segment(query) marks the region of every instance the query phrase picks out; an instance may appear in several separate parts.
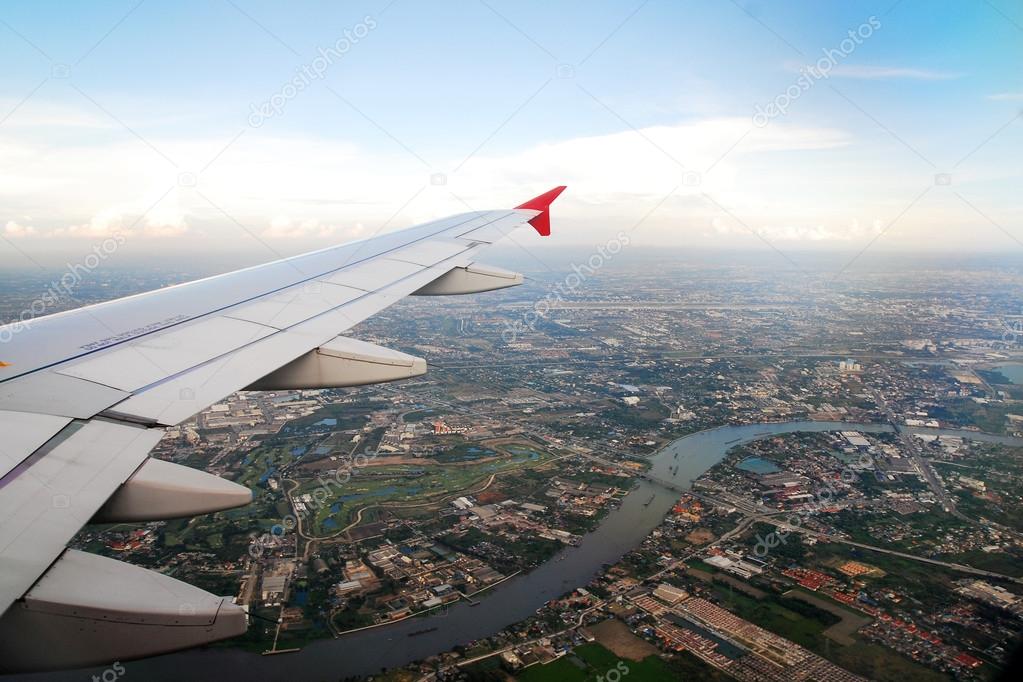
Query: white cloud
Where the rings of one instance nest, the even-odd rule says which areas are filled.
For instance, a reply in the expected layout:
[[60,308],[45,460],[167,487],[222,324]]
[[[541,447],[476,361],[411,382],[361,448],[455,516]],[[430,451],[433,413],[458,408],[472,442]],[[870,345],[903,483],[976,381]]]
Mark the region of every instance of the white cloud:
[[798,225],[794,224],[776,225],[766,225],[755,228],[739,224],[726,218],[717,217],[710,221],[714,235],[751,235],[751,230],[764,239],[772,243],[779,242],[841,242],[860,241],[867,237],[873,237],[883,232],[883,223],[879,220],[872,221],[870,227],[864,227],[858,220],[854,220],[845,225],[831,226],[821,225]]
[[311,219],[296,221],[284,216],[278,216],[271,220],[270,225],[261,232],[261,236],[270,239],[302,239],[335,237],[337,241],[351,240],[360,237],[365,231],[364,224],[358,223],[347,229],[342,229],[335,225],[322,224],[319,220]]
[[[899,154],[886,156],[873,138],[861,140],[836,127],[805,125],[795,112],[758,129],[747,116],[696,118],[677,123],[545,142],[506,153],[479,152],[460,167],[461,158],[433,159],[429,168],[397,147],[387,152],[369,151],[353,141],[326,137],[277,135],[269,127],[247,131],[224,150],[231,137],[147,137],[148,142],[173,160],[173,164],[129,134],[73,145],[28,137],[0,127],[0,224],[5,232],[36,243],[39,249],[57,250],[69,239],[99,239],[120,231],[131,236],[138,250],[163,248],[174,237],[187,235],[208,250],[266,250],[258,241],[273,240],[275,252],[296,253],[469,210],[510,207],[559,183],[570,187],[555,207],[554,243],[585,243],[643,223],[635,233],[637,243],[662,245],[699,244],[726,247],[758,244],[749,227],[773,242],[842,245],[870,239],[879,223],[896,217],[932,178],[894,142]],[[914,207],[884,239],[953,239],[972,218],[936,208],[930,195]],[[990,175],[1018,177],[1014,167],[985,169]],[[431,184],[433,173],[446,173],[445,184]],[[1010,223],[1018,212],[1010,206],[1002,218]],[[190,172],[196,178],[195,187],[181,179]],[[981,180],[956,176],[956,183]]]
[[997,101],[1023,101],[1023,92],[1003,92],[1001,93],[995,93],[987,96],[987,99]]
[[11,238],[16,238],[27,237],[35,235],[36,231],[34,227],[22,225],[13,220],[9,220],[4,227],[3,236]]
[[140,204],[108,208],[97,213],[85,223],[72,225],[55,229],[43,235],[48,237],[102,239],[119,234],[132,237],[165,238],[182,236],[190,231],[187,219],[187,211],[167,200],[162,200],[145,208]]
[[[432,170],[399,151],[388,155],[369,153],[348,141],[307,137],[280,137],[263,130],[248,130],[222,153],[225,138],[178,139],[150,138],[149,143],[175,162],[174,166],[139,140],[126,136],[111,144],[51,147],[45,143],[0,135],[0,213],[33,214],[38,236],[97,238],[122,230],[143,237],[170,237],[185,234],[221,240],[250,240],[252,234],[283,240],[337,241],[404,226],[471,209],[511,206],[555,184],[568,184],[573,189],[559,205],[559,214],[566,218],[606,220],[609,213],[631,213],[638,204],[663,195],[681,183],[677,194],[690,197],[709,190],[727,192],[735,188],[741,160],[770,157],[775,152],[811,152],[845,146],[851,138],[840,130],[779,123],[756,129],[746,117],[706,119],[539,144],[508,155],[477,154],[455,172],[460,160],[443,160]],[[430,174],[437,171],[449,173],[445,186],[430,185]],[[713,167],[713,172],[694,185],[686,175]],[[179,182],[183,174],[194,173],[196,186]],[[394,211],[408,202],[397,217]]]
[[958,78],[961,74],[927,69],[903,67],[845,64],[838,64],[830,70],[829,75],[847,78],[874,80],[905,79],[926,80],[946,80]]
[[609,205],[620,205],[636,198],[661,196],[677,185],[679,195],[694,195],[709,191],[726,191],[735,185],[739,161],[753,156],[770,156],[770,152],[823,150],[843,146],[851,140],[847,134],[837,129],[802,127],[781,123],[763,128],[755,128],[747,117],[706,119],[672,126],[657,126],[597,136],[583,137],[536,146],[512,155],[475,157],[466,164],[458,181],[470,196],[507,196],[506,202],[521,200],[525,185],[540,191],[555,183],[568,184],[572,190],[565,198],[576,207],[589,206],[604,209]]
[[70,128],[99,130],[116,128],[116,123],[101,113],[79,109],[73,109],[66,106],[52,103],[39,99],[31,99],[27,101],[23,99],[0,98],[0,111],[10,112],[4,121],[4,128],[41,129]]

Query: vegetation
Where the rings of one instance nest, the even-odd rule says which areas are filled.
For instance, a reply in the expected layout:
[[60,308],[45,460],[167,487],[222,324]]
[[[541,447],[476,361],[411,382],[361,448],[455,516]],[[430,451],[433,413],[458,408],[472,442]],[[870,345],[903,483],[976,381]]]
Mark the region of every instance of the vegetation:
[[837,616],[800,600],[776,595],[769,595],[759,601],[738,591],[719,584],[714,584],[714,591],[721,603],[741,617],[812,650],[823,650],[826,645],[822,631],[840,620]]
[[961,426],[975,426],[984,431],[992,433],[1006,433],[1007,421],[1006,415],[1012,412],[1014,408],[1012,404],[1004,403],[994,403],[980,404],[968,399],[948,400],[945,404],[935,406],[932,411],[932,416],[940,420]]
[[598,643],[590,643],[578,647],[565,656],[546,665],[534,665],[519,673],[515,678],[521,682],[593,682],[615,678],[611,671],[617,671],[621,679],[631,682],[675,682],[680,679],[723,680],[731,679],[689,654],[674,657],[669,662],[657,656],[650,656],[640,661],[623,660]]

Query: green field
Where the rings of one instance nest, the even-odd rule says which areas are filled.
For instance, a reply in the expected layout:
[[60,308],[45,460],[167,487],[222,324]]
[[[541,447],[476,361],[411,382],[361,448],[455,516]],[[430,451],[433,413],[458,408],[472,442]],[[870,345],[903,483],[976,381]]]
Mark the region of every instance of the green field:
[[931,416],[958,426],[975,426],[986,432],[1000,434],[1007,433],[1007,414],[1013,412],[1014,408],[1011,404],[988,403],[982,405],[967,399],[952,399],[936,407],[931,411]]
[[575,649],[567,655],[547,665],[534,665],[519,673],[515,678],[521,682],[593,682],[615,678],[613,671],[617,671],[621,680],[631,682],[674,682],[685,679],[718,680],[731,679],[701,661],[687,654],[669,662],[653,655],[639,662],[619,658],[609,650],[597,643],[589,643]]
[[303,527],[311,534],[321,536],[331,535],[344,528],[354,520],[358,509],[369,506],[404,502],[422,504],[471,489],[485,482],[492,474],[540,465],[551,459],[552,454],[524,445],[507,445],[508,455],[480,463],[404,465],[366,467],[358,471],[348,482],[338,483],[325,475],[326,485],[315,479],[303,481],[291,495],[295,500],[305,494],[312,495],[315,503],[303,521]]
[[858,643],[844,647],[833,647],[829,658],[838,665],[877,682],[903,682],[910,679],[916,682],[947,682],[952,678],[939,672],[928,668],[904,657],[892,650],[873,643]]
[[837,616],[807,603],[795,599],[772,595],[760,600],[752,598],[741,592],[716,583],[713,588],[725,607],[745,619],[810,649],[819,650],[826,646],[823,631],[840,620]]
[[432,409],[425,409],[407,413],[403,417],[403,421],[406,423],[413,423],[425,420],[435,420],[441,417],[444,414]]
[[435,454],[432,458],[438,462],[444,463],[463,462],[470,462],[481,459],[495,457],[498,453],[488,448],[485,448],[473,443],[460,443],[449,448],[447,448]]

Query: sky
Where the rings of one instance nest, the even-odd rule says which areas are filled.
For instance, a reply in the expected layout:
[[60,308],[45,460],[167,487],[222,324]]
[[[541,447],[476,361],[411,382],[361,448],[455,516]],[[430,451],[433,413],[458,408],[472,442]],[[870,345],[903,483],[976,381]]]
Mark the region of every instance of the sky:
[[263,260],[392,230],[467,210],[511,207],[558,184],[570,186],[555,206],[552,245],[593,245],[624,231],[641,246],[760,249],[780,254],[808,249],[943,251],[1023,251],[1023,7],[1008,0],[939,2],[916,0],[847,3],[647,0],[540,2],[521,0],[290,2],[240,0],[164,3],[153,0],[119,0],[98,3],[7,1],[0,12],[0,265],[42,263],[88,251],[112,235],[124,236],[123,258],[177,252],[243,252]]

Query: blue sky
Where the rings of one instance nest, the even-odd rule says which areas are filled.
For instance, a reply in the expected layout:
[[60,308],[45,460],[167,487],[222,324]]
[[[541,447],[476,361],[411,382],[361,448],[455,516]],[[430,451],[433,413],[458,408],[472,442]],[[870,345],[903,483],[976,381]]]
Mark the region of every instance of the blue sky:
[[[1022,248],[1020,143],[1023,139],[1023,9],[1008,1],[948,2],[809,3],[651,0],[647,2],[362,2],[326,3],[226,1],[167,3],[130,1],[94,3],[7,2],[0,10],[0,194],[0,253],[43,253],[120,230],[132,235],[139,251],[202,238],[210,248],[260,248],[266,240],[283,253],[296,251],[472,208],[505,207],[562,182],[571,186],[559,205],[558,243],[586,243],[642,222],[638,240],[656,244],[795,249],[813,246],[859,249],[873,240],[892,248]],[[858,30],[867,35],[829,65],[828,75],[799,82],[801,72]],[[306,87],[289,92],[287,84],[339,40],[344,47]],[[754,125],[752,115],[788,92],[786,111]],[[275,98],[280,107],[253,126],[253,110]]]

